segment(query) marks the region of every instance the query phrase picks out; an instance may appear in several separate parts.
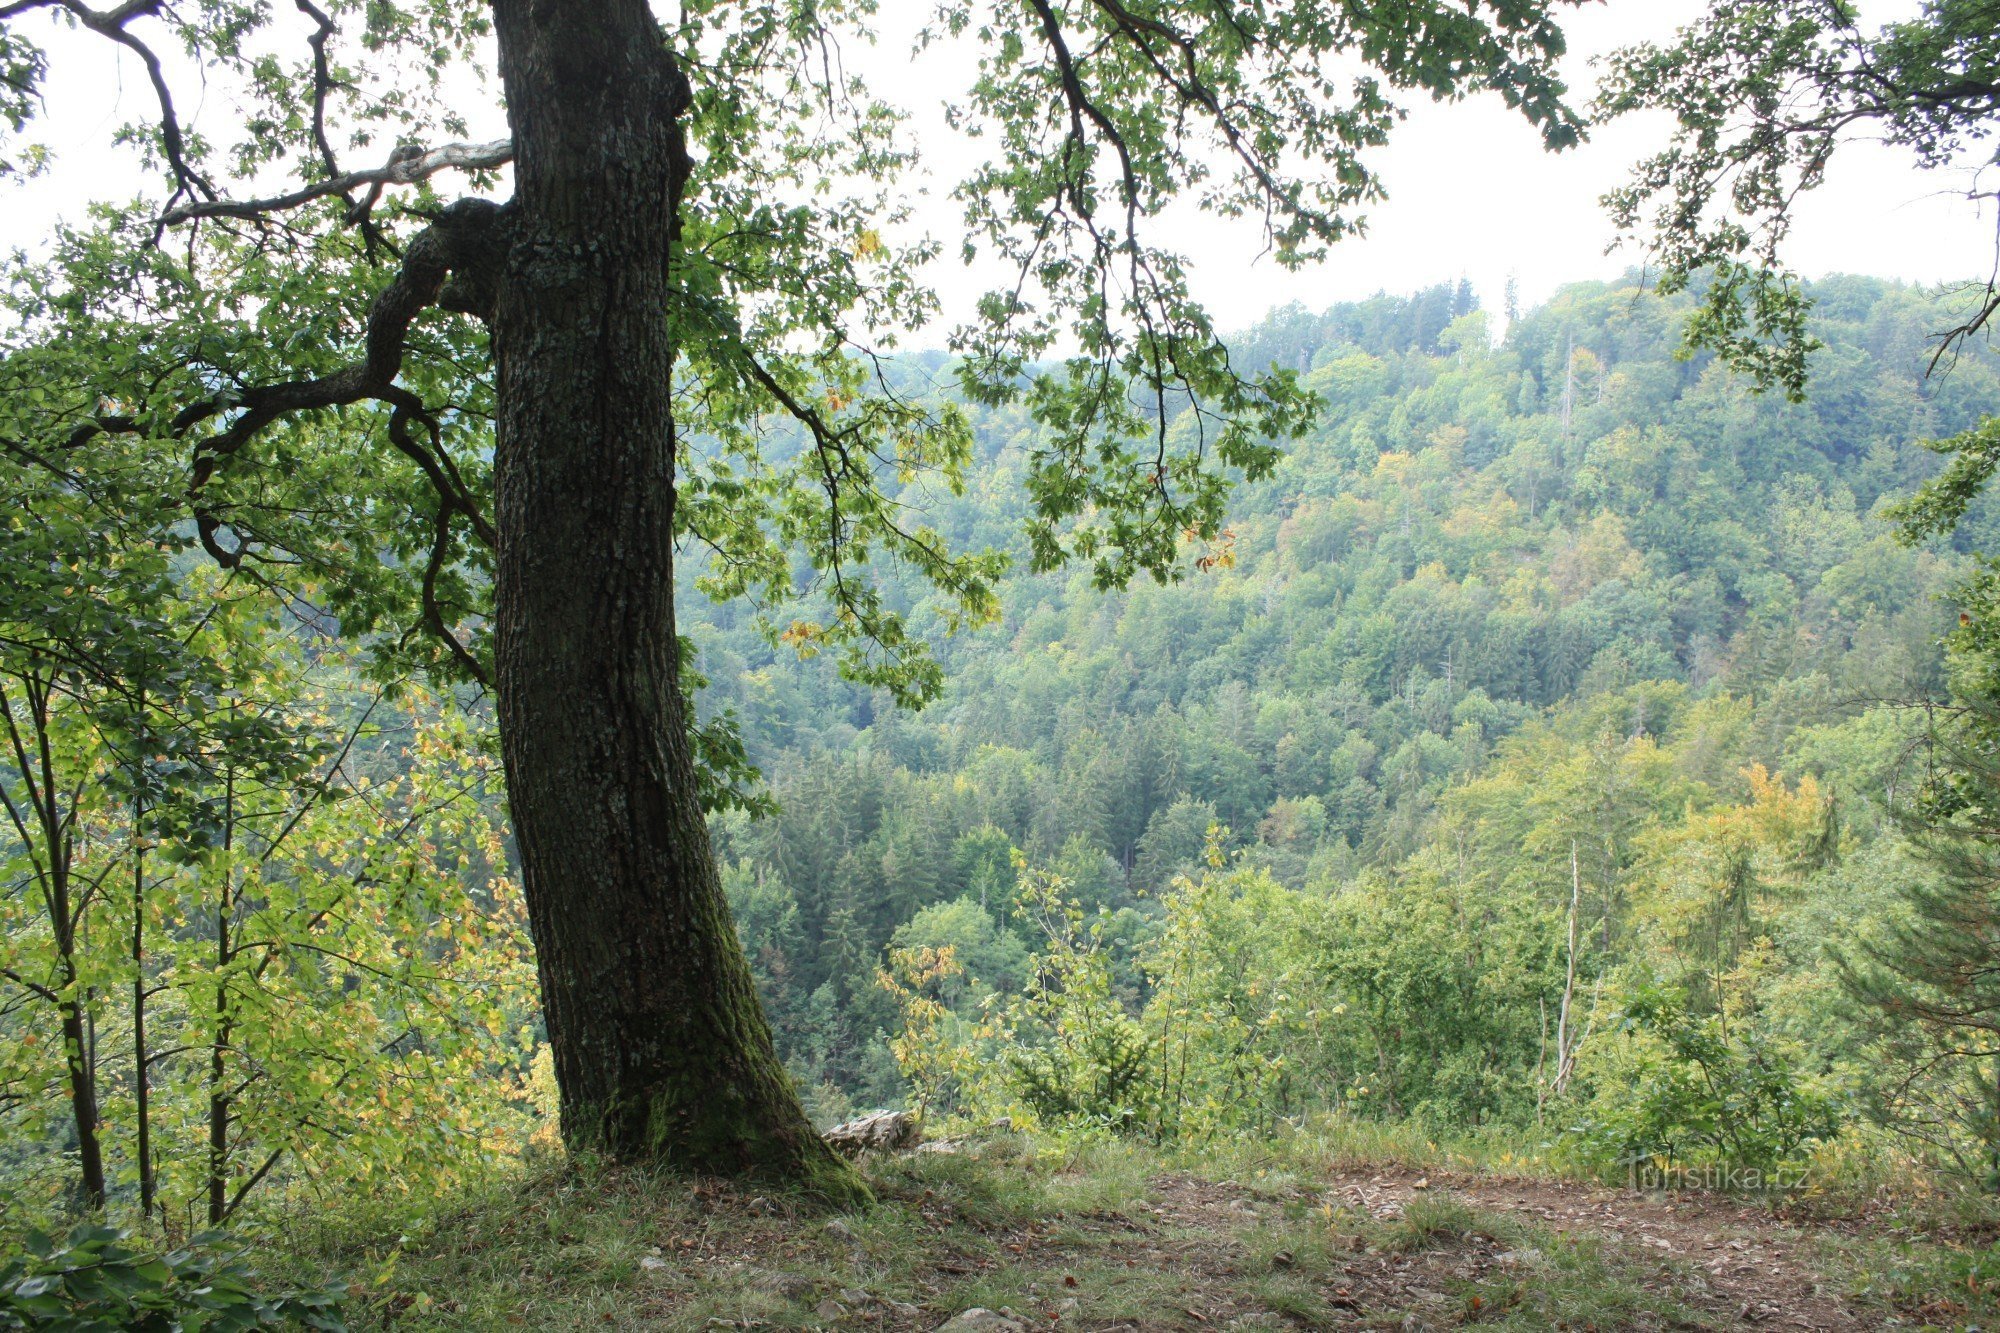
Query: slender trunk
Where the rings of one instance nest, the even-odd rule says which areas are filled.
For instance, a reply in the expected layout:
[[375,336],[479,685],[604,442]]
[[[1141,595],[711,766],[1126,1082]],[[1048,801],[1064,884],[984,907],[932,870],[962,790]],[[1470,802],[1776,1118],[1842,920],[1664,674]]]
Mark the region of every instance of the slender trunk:
[[[66,821],[56,812],[53,762],[45,763],[45,799],[49,802],[50,866],[56,939],[65,981],[58,1004],[77,1143],[82,1203],[86,1209],[100,1212],[108,1201],[101,1140],[101,1120],[96,1083],[95,1045],[90,1028],[89,989],[82,984],[82,968],[79,961],[78,914],[72,902],[72,845]],[[46,726],[42,737],[47,757]]]
[[516,193],[492,317],[498,391],[496,474],[496,681],[504,759],[567,1142],[688,1170],[779,1175],[845,1201],[866,1192],[807,1122],[775,1050],[719,881],[698,795],[679,685],[673,595],[675,430],[671,399],[674,293],[669,261],[688,166],[680,122],[688,112],[688,84],[643,0],[496,0],[493,10],[516,153]]
[[147,1033],[147,980],[145,968],[145,862],[142,823],[144,815],[143,801],[135,796],[132,806],[133,865],[131,958],[133,966],[132,1001],[136,1151],[142,1214],[150,1218],[155,1209],[155,1181],[151,1141],[150,1110],[150,1058]]
[[[22,696],[29,729],[26,738],[15,724],[8,701],[0,694],[0,710],[8,710],[7,733],[42,845],[44,863],[39,872],[63,984],[53,997],[63,1039],[65,1070],[78,1156],[80,1202],[87,1211],[102,1211],[107,1199],[95,1075],[94,1046],[89,1029],[88,998],[79,961],[78,920],[81,914],[72,897],[73,844],[71,819],[75,812],[62,809],[53,744],[51,740],[51,683],[28,675],[22,679]],[[32,843],[26,818],[11,804],[8,809],[23,840]]]
[[93,1068],[89,1060],[87,1027],[82,1001],[67,997],[59,1006],[78,1153],[82,1204],[89,1211],[100,1211],[106,1204],[106,1188],[100,1137],[100,1122]]
[[65,1062],[78,1155],[81,1201],[86,1210],[97,1211],[105,1206],[107,1195],[102,1152],[94,1054],[88,1012],[88,992],[82,985],[70,881],[70,854],[66,835],[58,834],[52,849],[49,871],[56,944],[64,981],[57,1004],[64,1045]]
[[1576,1044],[1571,1031],[1571,1022],[1577,966],[1578,940],[1578,920],[1580,908],[1581,886],[1577,844],[1573,839],[1571,853],[1572,892],[1567,921],[1567,947],[1565,983],[1559,1007],[1556,1037],[1556,1071],[1551,1090],[1558,1096],[1564,1092],[1574,1069]]
[[232,959],[230,923],[233,910],[233,874],[234,790],[233,771],[226,774],[223,836],[224,870],[216,907],[216,975],[214,991],[215,1029],[210,1052],[208,1122],[207,1219],[211,1227],[221,1226],[229,1211],[228,1195],[230,1100],[227,1084],[227,1050],[233,1033],[226,970]]

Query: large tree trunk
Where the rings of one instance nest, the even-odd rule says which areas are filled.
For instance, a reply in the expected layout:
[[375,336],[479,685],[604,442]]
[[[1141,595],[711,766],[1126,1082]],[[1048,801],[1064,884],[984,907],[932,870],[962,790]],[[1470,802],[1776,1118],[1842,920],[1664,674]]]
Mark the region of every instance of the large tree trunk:
[[686,110],[686,84],[643,0],[495,0],[494,17],[516,151],[517,191],[492,322],[498,375],[496,685],[510,797],[568,1143],[693,1171],[780,1175],[846,1201],[865,1189],[811,1128],[780,1065],[719,882],[698,796],[678,679],[673,597],[672,238],[687,164],[677,123]]

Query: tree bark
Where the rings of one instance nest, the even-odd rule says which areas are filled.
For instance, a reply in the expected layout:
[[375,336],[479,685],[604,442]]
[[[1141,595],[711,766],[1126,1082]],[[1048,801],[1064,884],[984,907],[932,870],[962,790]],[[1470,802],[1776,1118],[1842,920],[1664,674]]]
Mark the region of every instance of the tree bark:
[[688,167],[680,119],[688,112],[688,84],[643,0],[495,0],[493,11],[515,148],[516,191],[491,319],[497,372],[495,681],[510,798],[568,1144],[689,1171],[783,1176],[845,1203],[867,1191],[812,1129],[780,1064],[720,884],[698,794],[679,683],[673,595],[674,423],[672,405],[674,279],[669,261]]

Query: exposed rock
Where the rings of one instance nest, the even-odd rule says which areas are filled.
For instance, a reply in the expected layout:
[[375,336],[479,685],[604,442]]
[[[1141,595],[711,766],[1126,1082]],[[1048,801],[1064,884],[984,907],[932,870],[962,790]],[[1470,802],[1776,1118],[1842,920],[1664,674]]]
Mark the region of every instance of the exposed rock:
[[824,1137],[836,1150],[851,1156],[867,1150],[888,1152],[914,1147],[920,1138],[919,1121],[913,1113],[899,1111],[882,1111],[834,1127],[824,1132]]
[[962,1312],[937,1328],[936,1333],[1028,1333],[1025,1324],[987,1309],[975,1307]]

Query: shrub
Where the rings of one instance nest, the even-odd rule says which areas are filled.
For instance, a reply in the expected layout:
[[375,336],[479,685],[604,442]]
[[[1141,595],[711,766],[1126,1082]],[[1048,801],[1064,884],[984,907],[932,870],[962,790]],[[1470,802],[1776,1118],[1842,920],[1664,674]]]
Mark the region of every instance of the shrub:
[[1835,1100],[1809,1085],[1797,1066],[1777,1044],[1740,1017],[1732,1026],[1723,1014],[1695,1015],[1679,991],[1647,988],[1639,991],[1625,1007],[1625,1032],[1643,1052],[1626,1078],[1604,1079],[1591,1116],[1570,1128],[1597,1160],[1611,1159],[1621,1166],[1659,1165],[1672,1169],[1713,1163],[1767,1176],[1796,1161],[1809,1145],[1835,1137],[1843,1120]]
[[204,1233],[173,1252],[157,1254],[135,1244],[129,1231],[87,1223],[59,1242],[40,1232],[27,1233],[22,1251],[0,1262],[0,1329],[45,1331],[52,1333],[223,1333],[265,1328],[294,1327],[345,1333],[340,1283],[319,1290],[266,1295],[255,1289],[256,1275],[237,1248],[219,1233]]

